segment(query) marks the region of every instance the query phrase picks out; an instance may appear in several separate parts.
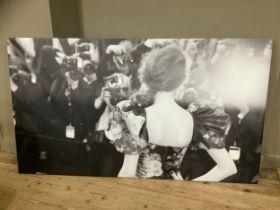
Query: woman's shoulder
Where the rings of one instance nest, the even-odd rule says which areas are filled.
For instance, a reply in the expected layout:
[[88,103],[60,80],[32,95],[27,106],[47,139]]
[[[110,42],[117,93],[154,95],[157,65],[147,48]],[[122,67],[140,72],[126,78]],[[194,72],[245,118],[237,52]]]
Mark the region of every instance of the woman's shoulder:
[[181,107],[179,107],[178,110],[177,114],[178,118],[179,120],[180,118],[183,122],[187,123],[188,126],[191,130],[193,127],[189,125],[193,125],[194,121],[193,123],[194,119],[193,121],[193,116],[189,110],[187,109],[185,109]]
[[145,116],[149,114],[149,113],[154,116],[158,119],[162,119],[161,118],[165,119],[167,118],[171,120],[168,122],[171,122],[175,120],[177,122],[176,124],[181,123],[179,122],[186,123],[189,125],[193,124],[193,116],[190,111],[179,106],[175,106],[169,109],[161,108],[153,105],[148,107],[147,107],[141,111],[143,116]]
[[195,146],[202,144],[207,148],[216,148],[220,149],[225,147],[225,138],[228,132],[231,125],[231,120],[229,115],[224,111],[222,107],[218,107],[210,104],[204,103],[191,103],[188,109],[193,117],[194,125],[194,134],[192,142]]
[[181,123],[179,121],[178,124],[178,126],[181,126],[182,123],[182,125],[185,131],[184,132],[187,137],[186,139],[189,145],[190,141],[191,142],[193,134],[194,126],[194,120],[192,115],[188,110],[182,109],[182,119],[183,119]]
[[185,109],[181,108],[182,114],[184,114],[184,115],[186,119],[186,120],[194,122],[193,121],[193,117],[191,113],[188,109]]

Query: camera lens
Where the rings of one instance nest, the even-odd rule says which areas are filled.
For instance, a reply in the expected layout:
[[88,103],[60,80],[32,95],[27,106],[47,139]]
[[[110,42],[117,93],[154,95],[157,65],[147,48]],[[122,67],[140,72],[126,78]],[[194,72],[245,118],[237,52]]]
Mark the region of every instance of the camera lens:
[[84,65],[83,72],[88,75],[89,75],[95,72],[95,66],[91,63],[87,63],[89,64]]

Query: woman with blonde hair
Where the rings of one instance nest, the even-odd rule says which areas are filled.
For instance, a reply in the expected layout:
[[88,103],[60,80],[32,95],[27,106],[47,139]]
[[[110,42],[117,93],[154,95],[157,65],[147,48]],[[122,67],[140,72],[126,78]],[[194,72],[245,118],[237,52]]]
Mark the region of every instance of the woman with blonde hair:
[[[167,179],[183,179],[180,174],[180,170],[182,161],[189,146],[192,144],[198,145],[206,150],[216,163],[215,167],[203,176],[197,178],[198,181],[220,181],[236,172],[235,166],[224,146],[224,137],[230,122],[228,115],[220,111],[214,114],[219,124],[215,126],[215,121],[204,118],[206,123],[203,125],[203,119],[194,115],[200,110],[191,110],[192,113],[179,106],[174,99],[174,93],[179,86],[186,80],[186,60],[181,50],[174,46],[168,46],[158,49],[154,49],[144,57],[139,72],[143,86],[146,87],[145,93],[134,95],[130,101],[123,101],[117,107],[116,115],[123,125],[122,136],[114,142],[115,147],[118,151],[126,154],[123,166],[119,174],[120,177],[162,178]],[[193,139],[194,134],[200,137]],[[197,118],[200,123],[196,123]]]

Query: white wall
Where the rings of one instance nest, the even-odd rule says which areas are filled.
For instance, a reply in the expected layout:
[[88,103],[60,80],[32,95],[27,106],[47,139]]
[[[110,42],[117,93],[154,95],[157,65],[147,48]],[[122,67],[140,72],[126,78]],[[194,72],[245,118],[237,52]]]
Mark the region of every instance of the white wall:
[[49,8],[49,0],[0,0],[0,73],[0,119],[1,133],[0,142],[1,150],[11,152],[15,152],[15,148],[14,129],[12,119],[12,109],[9,82],[7,61],[6,44],[6,39],[9,37],[48,37],[52,36],[52,30],[50,13]]

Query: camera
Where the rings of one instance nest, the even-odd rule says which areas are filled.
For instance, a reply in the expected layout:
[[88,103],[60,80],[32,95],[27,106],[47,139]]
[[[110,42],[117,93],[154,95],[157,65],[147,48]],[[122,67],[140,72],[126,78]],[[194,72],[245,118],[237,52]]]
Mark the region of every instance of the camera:
[[[105,91],[109,92],[109,95],[108,93],[107,97],[110,97],[110,102],[112,105],[116,105],[119,102],[128,98],[130,91],[130,85],[128,81],[129,79],[128,77],[122,74],[116,73],[110,76],[106,77],[105,78]],[[105,93],[105,98],[106,96],[106,94]]]
[[12,74],[11,77],[13,81],[16,85],[24,85],[30,82],[32,78],[30,74],[26,73],[19,72]]
[[18,66],[10,65],[9,67],[11,78],[16,85],[23,85],[31,81],[32,77],[31,74],[23,70],[19,69],[19,67]]
[[90,51],[91,47],[91,43],[82,43],[76,46],[76,52],[81,53],[85,52]]
[[77,70],[78,68],[78,58],[76,57],[67,57],[63,59],[62,66],[66,71],[70,71]]
[[121,55],[114,55],[116,63],[121,66],[122,65],[133,63],[133,61],[132,57],[128,55],[123,54]]
[[84,60],[83,63],[82,68],[82,72],[87,75],[90,75],[96,72],[97,68],[97,65],[91,61],[89,60]]

